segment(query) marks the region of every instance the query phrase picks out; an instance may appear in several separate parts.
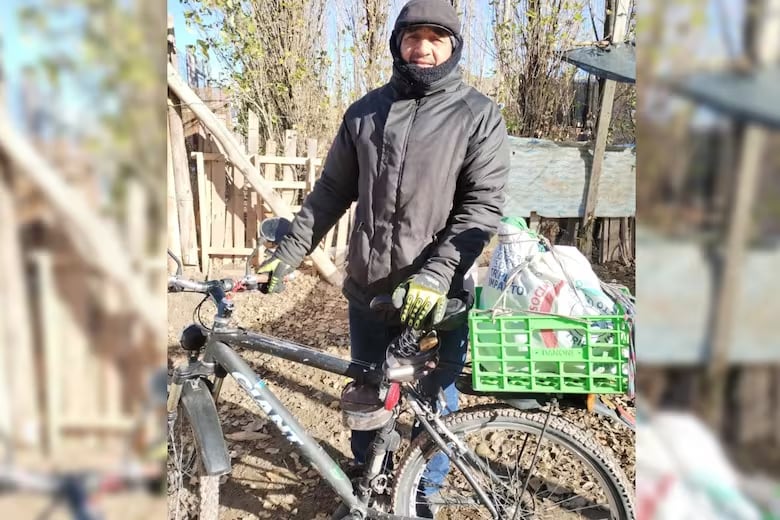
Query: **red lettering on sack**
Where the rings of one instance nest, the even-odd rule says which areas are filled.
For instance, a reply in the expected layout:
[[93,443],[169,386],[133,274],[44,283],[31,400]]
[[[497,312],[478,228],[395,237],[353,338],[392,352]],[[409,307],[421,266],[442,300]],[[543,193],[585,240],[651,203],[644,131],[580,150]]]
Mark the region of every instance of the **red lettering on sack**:
[[[555,298],[557,298],[566,282],[563,279],[554,286],[552,291],[547,290],[541,305],[540,311],[549,313],[552,310]],[[558,341],[554,331],[548,329],[541,331],[541,337],[546,348],[558,348]]]

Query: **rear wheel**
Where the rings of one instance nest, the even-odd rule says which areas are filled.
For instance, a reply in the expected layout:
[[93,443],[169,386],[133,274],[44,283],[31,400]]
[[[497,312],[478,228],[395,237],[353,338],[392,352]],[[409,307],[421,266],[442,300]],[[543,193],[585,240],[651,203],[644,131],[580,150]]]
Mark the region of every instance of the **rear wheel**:
[[175,422],[169,426],[168,441],[168,456],[167,463],[169,519],[199,518],[201,520],[217,520],[219,509],[219,495],[220,475],[206,475],[201,462],[195,437],[186,412],[183,406],[179,404]]
[[[533,520],[603,519],[634,520],[633,489],[611,452],[578,427],[560,417],[550,416],[543,439],[540,435],[548,413],[531,413],[499,405],[490,405],[457,412],[444,418],[449,430],[466,444],[477,459],[462,458],[477,482],[483,489],[502,519]],[[459,469],[452,465],[444,477],[435,478],[427,467],[433,457],[445,458],[440,449],[426,433],[413,442],[398,469],[394,494],[395,514],[443,519],[475,519],[493,517]]]

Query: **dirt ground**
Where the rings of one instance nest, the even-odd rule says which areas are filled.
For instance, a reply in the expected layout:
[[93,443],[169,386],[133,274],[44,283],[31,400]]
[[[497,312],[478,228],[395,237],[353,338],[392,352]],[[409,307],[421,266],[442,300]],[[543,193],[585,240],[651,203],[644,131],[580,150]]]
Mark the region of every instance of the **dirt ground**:
[[[225,380],[219,408],[233,466],[232,474],[223,478],[220,518],[226,520],[245,518],[292,518],[297,519],[328,518],[338,504],[335,493],[319,480],[318,476],[267,420],[246,394],[231,380]],[[319,280],[309,268],[303,268],[282,294],[239,293],[235,296],[237,322],[246,328],[308,345],[345,358],[349,356],[347,303],[339,290]],[[240,353],[279,398],[337,462],[345,464],[350,460],[349,433],[342,425],[338,404],[341,391],[348,380],[319,370],[239,348]],[[586,427],[603,443],[614,451],[632,482],[634,477],[634,437],[626,429],[595,416],[579,413],[568,418]],[[169,365],[183,362],[185,358],[177,344],[180,330],[192,321],[193,310],[201,299],[200,295],[179,293],[168,296],[168,317]],[[185,518],[191,502],[184,497],[184,502],[179,509],[179,518]],[[169,499],[169,518],[176,518],[176,502]],[[205,318],[213,315],[213,306],[206,304],[202,313]],[[462,407],[474,399],[463,397]]]

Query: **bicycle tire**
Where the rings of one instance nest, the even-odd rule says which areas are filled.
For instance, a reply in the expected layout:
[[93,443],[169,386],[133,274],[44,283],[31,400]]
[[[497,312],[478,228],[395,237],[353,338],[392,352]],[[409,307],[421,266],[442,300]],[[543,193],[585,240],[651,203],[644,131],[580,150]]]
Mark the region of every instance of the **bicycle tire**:
[[[589,433],[559,416],[549,416],[544,440],[585,466],[593,470],[609,502],[608,518],[619,520],[634,520],[633,488],[611,451],[597,442]],[[515,432],[534,435],[537,440],[547,417],[547,412],[528,412],[498,404],[494,405],[483,405],[453,413],[443,418],[450,431],[461,440],[476,432],[484,434],[486,440],[491,432]],[[412,516],[421,514],[419,510],[422,476],[429,459],[441,450],[426,432],[413,441],[396,470],[393,500],[395,514]],[[582,513],[569,514],[565,507],[559,516],[540,515],[536,509],[537,499],[540,505],[546,500],[528,492],[534,486],[529,486],[519,501],[522,505],[521,512],[516,511],[518,501],[516,495],[524,478],[520,476],[515,483],[502,487],[515,489],[515,496],[510,499],[501,496],[500,502],[510,505],[499,511],[500,516],[511,518],[516,515],[516,519],[583,518]],[[548,493],[547,501],[556,500],[559,496],[554,493],[560,488],[556,482],[539,478],[535,485],[547,491],[551,483],[556,483],[556,488]],[[436,518],[492,518],[489,514],[481,516],[470,516],[459,511],[454,515],[440,516],[429,511],[423,514]],[[462,507],[462,502],[437,496],[436,500],[444,500],[442,509]],[[448,481],[463,477],[452,464],[446,477]],[[493,461],[488,461],[491,467],[509,469],[503,462],[500,467]],[[466,509],[478,507],[473,496]],[[471,464],[468,466],[481,477],[488,478]],[[516,446],[518,461],[524,456],[523,450]],[[484,461],[489,460],[485,455],[480,455],[478,448],[475,453]],[[557,502],[559,506],[573,498]],[[495,504],[497,496],[492,489]],[[468,490],[477,495],[469,485]],[[564,491],[574,491],[563,486]],[[537,476],[535,471],[530,480]],[[581,500],[579,493],[573,493]]]
[[[180,402],[178,407],[176,421],[173,426],[173,431],[169,433],[169,446],[167,471],[168,479],[168,495],[169,509],[172,502],[178,514],[174,517],[169,510],[169,518],[184,518],[191,517],[203,520],[217,520],[219,515],[219,497],[220,475],[207,475],[200,460],[198,449],[187,414]],[[179,507],[184,507],[184,516],[178,516]]]

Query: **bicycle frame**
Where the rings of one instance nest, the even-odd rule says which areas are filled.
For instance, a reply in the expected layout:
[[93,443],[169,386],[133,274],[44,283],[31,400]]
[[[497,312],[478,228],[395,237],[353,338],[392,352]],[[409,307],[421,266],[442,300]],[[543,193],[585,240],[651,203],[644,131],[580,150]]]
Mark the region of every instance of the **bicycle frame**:
[[[342,499],[344,504],[351,510],[370,512],[372,518],[400,518],[396,516],[368,509],[359,500],[352,483],[336,461],[328,455],[318,442],[313,438],[247,363],[232,347],[239,346],[320,369],[332,373],[370,382],[380,382],[384,374],[379,367],[365,367],[341,358],[321,352],[295,343],[256,333],[231,329],[211,331],[200,364],[203,369],[181,377],[182,381],[174,381],[174,385],[181,385],[187,380],[205,376],[209,373],[216,373],[218,379],[223,375],[230,374],[238,384],[255,402],[291,444],[295,445],[318,472]],[[216,366],[223,368],[224,374],[217,373]],[[174,403],[169,402],[169,412]],[[180,397],[173,394],[174,401]],[[172,393],[181,395],[180,390]]]

